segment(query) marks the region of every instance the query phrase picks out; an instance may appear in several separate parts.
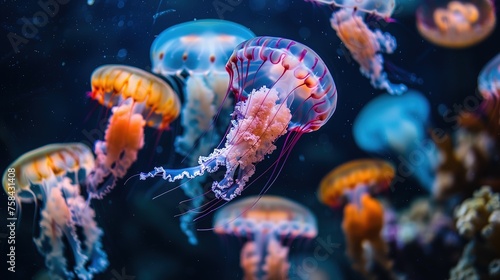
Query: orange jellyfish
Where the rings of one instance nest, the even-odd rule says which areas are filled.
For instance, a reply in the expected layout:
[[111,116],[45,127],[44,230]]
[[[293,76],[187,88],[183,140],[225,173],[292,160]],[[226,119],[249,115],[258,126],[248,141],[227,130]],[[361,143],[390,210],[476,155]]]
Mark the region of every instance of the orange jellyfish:
[[145,125],[161,130],[165,130],[169,128],[170,123],[178,117],[180,108],[180,102],[174,90],[165,82],[159,78],[142,70],[128,66],[118,65],[104,65],[94,71],[91,78],[92,89],[89,96],[108,108],[112,108],[113,115],[110,117],[104,141],[96,141],[95,145],[96,161],[96,167],[88,179],[88,190],[91,198],[101,198],[113,189],[117,180],[125,175],[132,164],[136,161],[138,152],[144,145],[144,129]]
[[333,13],[330,21],[332,28],[336,31],[337,35],[344,45],[349,51],[355,61],[359,63],[362,75],[370,79],[371,84],[374,88],[387,90],[388,93],[398,95],[407,91],[406,85],[402,84],[395,84],[390,82],[384,70],[382,53],[392,54],[397,46],[396,39],[389,33],[383,33],[377,29],[373,31],[365,24],[364,19],[367,14],[374,15],[386,19],[392,15],[395,7],[395,0],[311,0],[314,2],[329,4],[341,8]]
[[[5,190],[9,196],[9,201],[16,201],[16,207],[20,212],[21,202],[41,202],[40,235],[34,238],[34,242],[38,250],[45,258],[45,263],[53,279],[92,279],[94,274],[104,271],[108,265],[107,254],[102,250],[101,239],[103,233],[94,220],[95,214],[80,194],[80,181],[84,180],[94,167],[94,158],[90,149],[85,145],[77,143],[47,145],[26,153],[10,164],[4,173],[2,181]],[[69,264],[67,258],[70,251],[73,255]],[[65,244],[69,245],[69,251],[65,249]]]
[[386,161],[374,159],[361,159],[348,162],[336,168],[324,177],[320,184],[319,192],[319,201],[331,207],[340,207],[343,201],[349,201],[344,210],[344,218],[342,226],[346,239],[347,254],[353,262],[353,268],[367,276],[369,275],[371,268],[375,263],[383,267],[389,273],[392,264],[387,258],[388,249],[381,236],[381,231],[384,224],[384,213],[382,205],[376,200],[372,198],[368,192],[377,193],[388,188],[395,175],[394,167]]
[[489,0],[458,0],[448,1],[441,0],[439,1],[424,1],[424,3],[417,11],[417,27],[420,34],[429,41],[437,45],[450,48],[463,48],[471,46],[478,43],[483,40],[491,34],[495,26],[496,22],[495,10],[493,1]]
[[319,199],[322,203],[332,207],[341,207],[344,201],[355,201],[359,200],[360,195],[368,191],[376,193],[386,190],[389,186],[395,175],[395,170],[393,166],[386,161],[375,159],[358,159],[346,163],[339,166],[326,175],[322,180],[318,191]]
[[265,195],[260,197],[250,197],[228,205],[218,210],[214,217],[214,231],[220,235],[233,235],[241,237],[247,237],[249,241],[242,247],[240,263],[245,275],[244,279],[288,279],[288,252],[289,248],[281,244],[280,240],[284,239],[305,238],[314,238],[317,234],[317,225],[315,217],[311,211],[297,203],[281,197]]

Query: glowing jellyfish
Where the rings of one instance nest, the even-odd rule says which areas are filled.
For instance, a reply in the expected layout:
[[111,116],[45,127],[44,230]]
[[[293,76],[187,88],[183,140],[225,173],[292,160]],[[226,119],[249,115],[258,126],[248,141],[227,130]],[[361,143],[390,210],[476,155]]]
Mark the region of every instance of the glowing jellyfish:
[[91,78],[92,90],[88,95],[93,99],[97,100],[100,104],[112,109],[113,113],[109,120],[104,141],[96,141],[95,145],[96,161],[96,168],[89,174],[88,183],[88,190],[91,198],[101,198],[113,189],[118,179],[123,177],[137,158],[137,153],[144,145],[144,129],[145,125],[161,130],[168,129],[170,123],[176,119],[179,113],[180,102],[176,94],[167,83],[151,74],[136,68],[120,65],[104,65],[94,71]]
[[313,239],[317,234],[317,225],[315,217],[311,211],[295,202],[276,196],[263,196],[259,197],[250,197],[230,204],[218,210],[214,217],[214,231],[220,235],[234,235],[240,237],[247,237],[249,241],[242,247],[240,263],[245,273],[245,279],[287,279],[289,265],[288,260],[288,247],[281,245],[280,240],[286,239],[305,238]]
[[374,99],[364,106],[355,120],[353,126],[353,133],[356,144],[365,151],[376,153],[395,153],[400,163],[398,167],[398,171],[402,177],[398,176],[398,180],[414,175],[425,189],[430,190],[434,180],[434,168],[437,162],[437,151],[433,142],[427,137],[426,126],[429,120],[429,101],[419,92],[412,90],[401,96],[382,95]]
[[176,170],[165,170],[161,166],[148,173],[140,173],[142,181],[149,177],[160,176],[172,182],[186,177],[193,178],[208,172],[215,172],[221,166],[225,166],[226,172],[223,180],[213,182],[212,189],[216,197],[229,201],[241,193],[255,171],[255,165],[276,149],[274,142],[288,131],[293,133],[287,137],[279,156],[274,165],[274,170],[264,189],[270,186],[274,180],[275,173],[281,169],[280,165],[287,157],[295,143],[302,134],[317,130],[328,121],[334,112],[337,100],[336,87],[327,67],[316,53],[306,46],[291,40],[271,37],[256,37],[241,44],[235,49],[226,66],[230,79],[228,94],[234,93],[237,101],[224,147],[214,150],[208,157],[200,157],[198,166]]
[[391,163],[382,160],[374,159],[358,159],[343,164],[337,167],[330,172],[321,180],[318,192],[319,199],[322,203],[332,207],[341,207],[344,201],[352,202],[358,200],[361,194],[368,192],[374,193],[378,193],[389,188],[390,184],[395,176],[395,170]]
[[[94,159],[91,151],[87,146],[77,143],[47,145],[29,152],[20,157],[9,166],[4,173],[2,181],[5,191],[10,194],[14,193],[19,208],[21,202],[41,201],[40,235],[33,239],[40,253],[45,257],[45,263],[53,279],[92,279],[94,274],[104,271],[108,265],[106,253],[102,251],[100,239],[103,233],[94,220],[95,214],[80,194],[80,180],[84,180],[94,167]],[[15,172],[15,189],[13,190],[8,174],[13,171]],[[72,252],[72,262],[68,263],[65,253]],[[69,250],[65,250],[65,244],[70,246]],[[67,267],[72,263],[74,267]]]
[[[395,176],[395,170],[392,164],[382,160],[372,159],[359,159],[342,164],[330,172],[322,179],[318,192],[320,201],[331,207],[340,207],[344,201],[348,202],[344,210],[344,218],[342,226],[347,244],[347,254],[353,262],[354,268],[367,276],[371,270],[367,265],[375,261],[382,265],[386,271],[390,271],[390,263],[386,257],[388,249],[381,236],[381,231],[384,224],[384,212],[381,204],[370,196],[370,193],[378,193],[388,189]],[[373,252],[371,256],[365,253],[366,246]]]
[[383,33],[379,30],[371,31],[364,21],[365,15],[370,14],[385,18],[389,18],[394,10],[395,4],[395,0],[313,0],[316,2],[334,5],[341,8],[332,14],[331,25],[352,56],[360,65],[360,71],[365,77],[369,78],[372,86],[378,89],[384,89],[391,94],[403,94],[408,88],[403,84],[394,84],[389,81],[383,67],[384,60],[381,53],[393,53],[397,46],[395,38],[388,33]]
[[496,22],[495,10],[493,1],[489,0],[464,0],[458,1],[440,0],[438,1],[425,1],[417,11],[417,28],[422,36],[431,42],[437,45],[450,48],[464,48],[475,44],[483,40],[491,34],[495,26]]
[[500,98],[500,53],[488,62],[488,63],[481,71],[478,78],[478,87],[480,92],[485,100],[497,99],[498,101]]
[[[173,26],[165,30],[156,38],[151,47],[152,71],[168,78],[171,74],[184,79],[182,75],[190,75],[185,79],[184,96],[184,103],[181,116],[181,124],[183,128],[183,135],[177,136],[175,140],[175,148],[177,152],[187,157],[187,165],[196,165],[200,156],[209,154],[219,143],[229,123],[232,108],[231,99],[225,96],[229,77],[226,71],[226,63],[231,54],[238,44],[256,36],[245,27],[235,23],[223,20],[209,19],[187,22]],[[198,207],[203,203],[202,184],[204,177],[199,177],[182,183],[181,187],[186,195],[191,198],[191,205],[193,209]],[[181,216],[181,228],[189,238],[190,243],[196,244],[197,240],[194,231],[192,222],[196,214],[193,210]],[[218,114],[218,118],[214,122],[214,117]]]

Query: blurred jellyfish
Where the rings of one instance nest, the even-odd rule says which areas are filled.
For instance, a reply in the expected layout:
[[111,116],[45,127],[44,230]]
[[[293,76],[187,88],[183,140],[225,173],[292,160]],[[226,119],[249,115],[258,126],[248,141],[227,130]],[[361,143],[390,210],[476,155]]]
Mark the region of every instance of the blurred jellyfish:
[[[175,137],[175,150],[188,158],[187,165],[196,165],[199,157],[210,153],[219,143],[229,123],[232,108],[230,98],[225,97],[229,76],[226,71],[226,63],[235,47],[242,42],[256,36],[248,29],[236,23],[222,20],[209,19],[187,22],[173,26],[165,30],[156,38],[151,47],[151,57],[153,72],[158,73],[168,78],[171,74],[182,78],[182,74],[190,75],[185,79],[184,96],[184,105],[182,109],[181,122],[183,129],[183,135]],[[185,181],[181,186],[185,194],[190,198],[192,209],[199,207],[203,201],[202,183],[206,177],[200,177]],[[196,215],[195,211],[190,211],[181,216],[181,228],[188,237],[191,244],[196,244],[197,242],[192,222]]]
[[344,209],[344,217],[342,225],[346,240],[347,245],[347,254],[353,262],[353,268],[360,272],[365,276],[371,279],[373,272],[375,266],[380,266],[390,275],[389,279],[397,279],[391,274],[392,262],[388,257],[389,248],[382,237],[382,230],[384,223],[384,209],[382,204],[366,193],[362,195],[357,203],[349,203]]
[[295,202],[287,199],[275,196],[263,196],[259,197],[250,197],[236,202],[219,209],[214,216],[214,231],[220,235],[234,235],[240,237],[247,237],[249,241],[242,247],[240,263],[245,275],[244,279],[288,279],[289,264],[288,259],[288,247],[284,246],[280,240],[286,239],[305,238],[313,239],[317,234],[317,226],[316,219],[311,211]]
[[347,162],[337,167],[330,172],[321,180],[318,195],[319,199],[322,203],[334,208],[342,206],[343,202],[354,202],[358,201],[363,193],[379,193],[389,188],[390,185],[395,176],[395,170],[391,163],[382,160],[374,159],[359,159]]
[[[500,145],[500,53],[488,62],[488,63],[481,71],[478,78],[478,88],[484,99],[480,110],[488,119],[487,129],[492,137],[496,138],[497,145]],[[496,148],[500,150],[500,147]]]
[[393,53],[397,46],[395,38],[388,33],[383,33],[379,30],[372,31],[364,22],[364,17],[368,14],[380,17],[386,19],[391,16],[395,6],[395,0],[312,0],[315,2],[331,4],[341,8],[332,14],[331,25],[344,45],[349,51],[352,56],[360,65],[360,71],[365,77],[369,78],[372,86],[378,89],[384,89],[391,94],[403,94],[408,88],[403,84],[394,84],[389,81],[383,67],[384,60],[381,53]]
[[[101,247],[101,237],[103,233],[94,220],[95,214],[80,194],[80,180],[84,180],[94,167],[94,160],[91,150],[85,145],[77,143],[47,145],[26,153],[10,164],[4,173],[2,182],[6,192],[12,193],[12,188],[8,176],[8,172],[15,172],[16,178],[14,194],[20,208],[20,202],[41,202],[40,235],[34,238],[34,242],[40,252],[45,258],[45,264],[48,269],[52,279],[92,279],[94,274],[104,271],[108,265],[107,256]],[[74,256],[64,256],[70,251]],[[66,249],[64,244],[68,244],[71,248]],[[73,261],[68,262],[68,258]]]
[[151,74],[136,68],[120,65],[104,65],[94,71],[91,78],[92,90],[88,95],[93,99],[97,100],[100,104],[112,109],[113,113],[109,120],[104,141],[96,141],[95,145],[96,161],[96,167],[89,175],[87,184],[90,197],[100,199],[113,189],[118,179],[124,177],[132,164],[136,161],[138,151],[144,146],[144,129],[145,125],[161,130],[167,130],[170,123],[176,119],[179,113],[180,102],[176,94],[167,83]]
[[336,107],[337,96],[334,81],[323,61],[313,50],[299,43],[288,39],[269,37],[256,37],[241,44],[235,49],[226,66],[230,79],[227,95],[233,92],[237,102],[232,117],[231,126],[226,135],[225,146],[214,150],[209,156],[199,158],[199,165],[190,168],[175,170],[167,170],[157,166],[152,172],[139,174],[142,180],[159,175],[172,182],[186,177],[190,178],[217,171],[221,165],[226,167],[226,173],[222,180],[213,182],[212,189],[218,199],[229,201],[241,194],[251,177],[255,172],[255,165],[276,149],[274,142],[288,131],[292,133],[287,136],[277,160],[273,164],[274,168],[269,180],[263,187],[263,191],[270,187],[279,173],[293,146],[302,134],[318,130],[332,115]]
[[478,77],[478,87],[480,92],[485,100],[490,100],[494,98],[498,100],[500,97],[500,53],[488,62],[488,63],[481,71]]
[[381,232],[384,224],[384,212],[381,204],[370,196],[370,193],[378,193],[388,189],[395,175],[395,170],[392,164],[382,160],[372,159],[359,159],[342,164],[330,172],[322,179],[318,193],[320,202],[335,208],[341,206],[343,201],[348,202],[344,210],[344,218],[342,226],[347,244],[347,254],[353,262],[353,268],[368,277],[375,265],[382,266],[386,272],[390,272],[391,264],[387,258],[388,248],[381,236]]
[[441,0],[437,1],[424,1],[417,11],[417,27],[420,34],[429,41],[437,45],[450,48],[462,48],[471,46],[483,40],[491,34],[496,24],[496,20],[494,4],[492,0],[462,0],[458,1]]
[[[355,120],[353,126],[353,133],[356,144],[366,152],[383,153],[390,152],[396,154],[399,160],[398,171],[403,178],[415,175],[423,187],[430,191],[434,180],[434,171],[437,160],[437,152],[434,143],[428,139],[425,126],[429,120],[429,102],[421,93],[412,90],[401,96],[381,95],[365,105]],[[403,179],[398,176],[398,180]]]

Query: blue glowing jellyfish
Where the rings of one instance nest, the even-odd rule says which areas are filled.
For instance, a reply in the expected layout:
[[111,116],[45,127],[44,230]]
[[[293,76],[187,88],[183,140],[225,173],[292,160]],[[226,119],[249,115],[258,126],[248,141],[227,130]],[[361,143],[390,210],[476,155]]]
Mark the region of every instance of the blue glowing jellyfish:
[[437,163],[437,151],[435,145],[427,136],[425,124],[429,121],[430,108],[427,99],[419,92],[412,90],[401,96],[381,95],[364,106],[354,122],[353,129],[354,138],[358,146],[365,151],[377,153],[395,153],[400,163],[397,169],[398,175],[395,180],[397,181],[410,176],[415,175],[425,189],[430,190],[434,180],[434,167]]
[[[101,247],[101,237],[103,233],[94,220],[95,214],[80,194],[80,184],[94,168],[94,158],[92,152],[87,146],[77,143],[70,143],[66,144],[54,144],[41,147],[25,154],[9,165],[4,174],[2,181],[5,191],[11,196],[15,197],[19,208],[22,202],[36,202],[41,201],[40,235],[33,239],[40,253],[45,257],[45,263],[51,275],[51,279],[92,279],[94,274],[104,271],[108,265],[107,256]],[[66,256],[67,252],[71,252],[73,256]],[[66,249],[64,244],[68,244],[70,248]],[[8,176],[12,172],[16,176]],[[72,259],[69,264],[67,258]]]
[[500,100],[500,53],[491,59],[488,63],[481,71],[478,78],[478,87],[484,99],[487,100],[495,99]]
[[372,86],[378,89],[384,89],[391,94],[403,94],[408,88],[403,84],[394,84],[389,81],[383,67],[384,60],[381,53],[393,53],[397,46],[395,38],[388,33],[383,33],[379,30],[372,31],[364,22],[365,15],[370,14],[387,19],[391,16],[395,6],[395,0],[312,0],[315,2],[334,5],[341,8],[332,14],[331,25],[344,45],[349,51],[353,58],[359,63],[361,72],[365,77],[369,78]]
[[[236,46],[242,42],[256,36],[248,29],[236,23],[222,20],[209,19],[188,22],[176,25],[165,30],[154,41],[151,48],[151,57],[153,72],[160,74],[168,78],[173,74],[183,79],[182,74],[187,74],[184,90],[184,103],[181,116],[181,122],[183,129],[183,134],[175,139],[175,148],[178,153],[187,157],[188,165],[195,165],[199,157],[207,154],[220,143],[221,138],[224,134],[229,122],[232,109],[230,98],[225,98],[229,77],[225,69],[227,60]],[[191,205],[193,209],[198,207],[203,203],[202,184],[204,177],[199,177],[194,179],[185,181],[181,186],[186,195],[191,198]],[[189,243],[196,244],[197,240],[193,230],[193,220],[196,214],[193,210],[181,216],[181,227],[189,239]],[[218,113],[217,121],[213,121]]]
[[232,235],[249,239],[241,250],[240,264],[245,274],[244,279],[288,279],[289,264],[288,259],[289,248],[280,243],[285,239],[306,238],[311,239],[317,236],[317,224],[315,216],[310,210],[295,202],[281,197],[264,195],[260,197],[251,197],[235,202],[220,209],[215,214],[213,223],[214,231],[220,235]]
[[237,102],[232,117],[231,126],[225,136],[225,146],[216,149],[208,156],[199,158],[199,165],[189,168],[175,170],[156,167],[152,172],[140,174],[140,179],[144,180],[150,177],[160,176],[172,182],[186,177],[193,178],[207,172],[212,173],[225,165],[226,173],[222,180],[213,182],[212,189],[217,198],[229,201],[241,194],[255,170],[255,165],[276,149],[274,142],[288,131],[293,132],[286,137],[270,178],[264,186],[263,192],[272,184],[293,146],[302,134],[317,130],[330,119],[336,107],[337,93],[333,78],[325,64],[315,52],[306,46],[288,39],[269,37],[256,37],[240,44],[234,51],[226,65],[230,78],[227,95],[234,93]]

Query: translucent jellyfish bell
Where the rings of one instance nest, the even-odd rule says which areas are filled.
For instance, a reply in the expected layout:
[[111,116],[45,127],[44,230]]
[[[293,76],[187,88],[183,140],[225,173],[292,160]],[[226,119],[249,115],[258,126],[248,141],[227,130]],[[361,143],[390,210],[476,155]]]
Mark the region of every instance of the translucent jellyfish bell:
[[[242,249],[241,264],[245,274],[252,277],[247,279],[287,279],[288,269],[284,272],[273,271],[273,269],[288,266],[288,247],[281,245],[280,240],[286,239],[305,238],[311,239],[317,236],[317,220],[311,211],[297,203],[281,197],[267,195],[259,197],[249,197],[226,206],[218,210],[215,215],[213,225],[215,232],[220,235],[234,235],[240,237],[247,237],[249,240]],[[280,259],[281,265],[268,265],[272,261],[276,262],[276,259]],[[265,278],[270,275],[280,275],[280,278]]]
[[496,24],[496,18],[494,5],[492,0],[438,0],[434,1],[424,1],[417,11],[417,27],[420,34],[429,41],[437,45],[450,48],[462,48],[471,46],[483,40],[491,34]]
[[487,65],[483,67],[478,77],[478,87],[483,97],[487,100],[489,100],[493,98],[500,99],[500,53],[493,58],[489,61]]
[[414,174],[420,182],[424,188],[430,190],[433,180],[433,167],[436,163],[436,148],[433,142],[427,138],[426,125],[429,120],[430,109],[428,100],[419,92],[412,90],[401,96],[382,95],[374,99],[365,105],[355,120],[353,126],[353,134],[357,145],[362,149],[368,152],[381,153],[386,153],[390,152],[398,155],[409,175]]
[[156,38],[151,47],[150,52],[153,72],[163,75],[170,75],[179,73],[183,71],[201,73],[206,73],[210,71],[225,72],[225,65],[235,46],[240,43],[255,36],[250,30],[243,26],[233,22],[215,19],[204,19],[179,24],[169,28],[164,31]]

